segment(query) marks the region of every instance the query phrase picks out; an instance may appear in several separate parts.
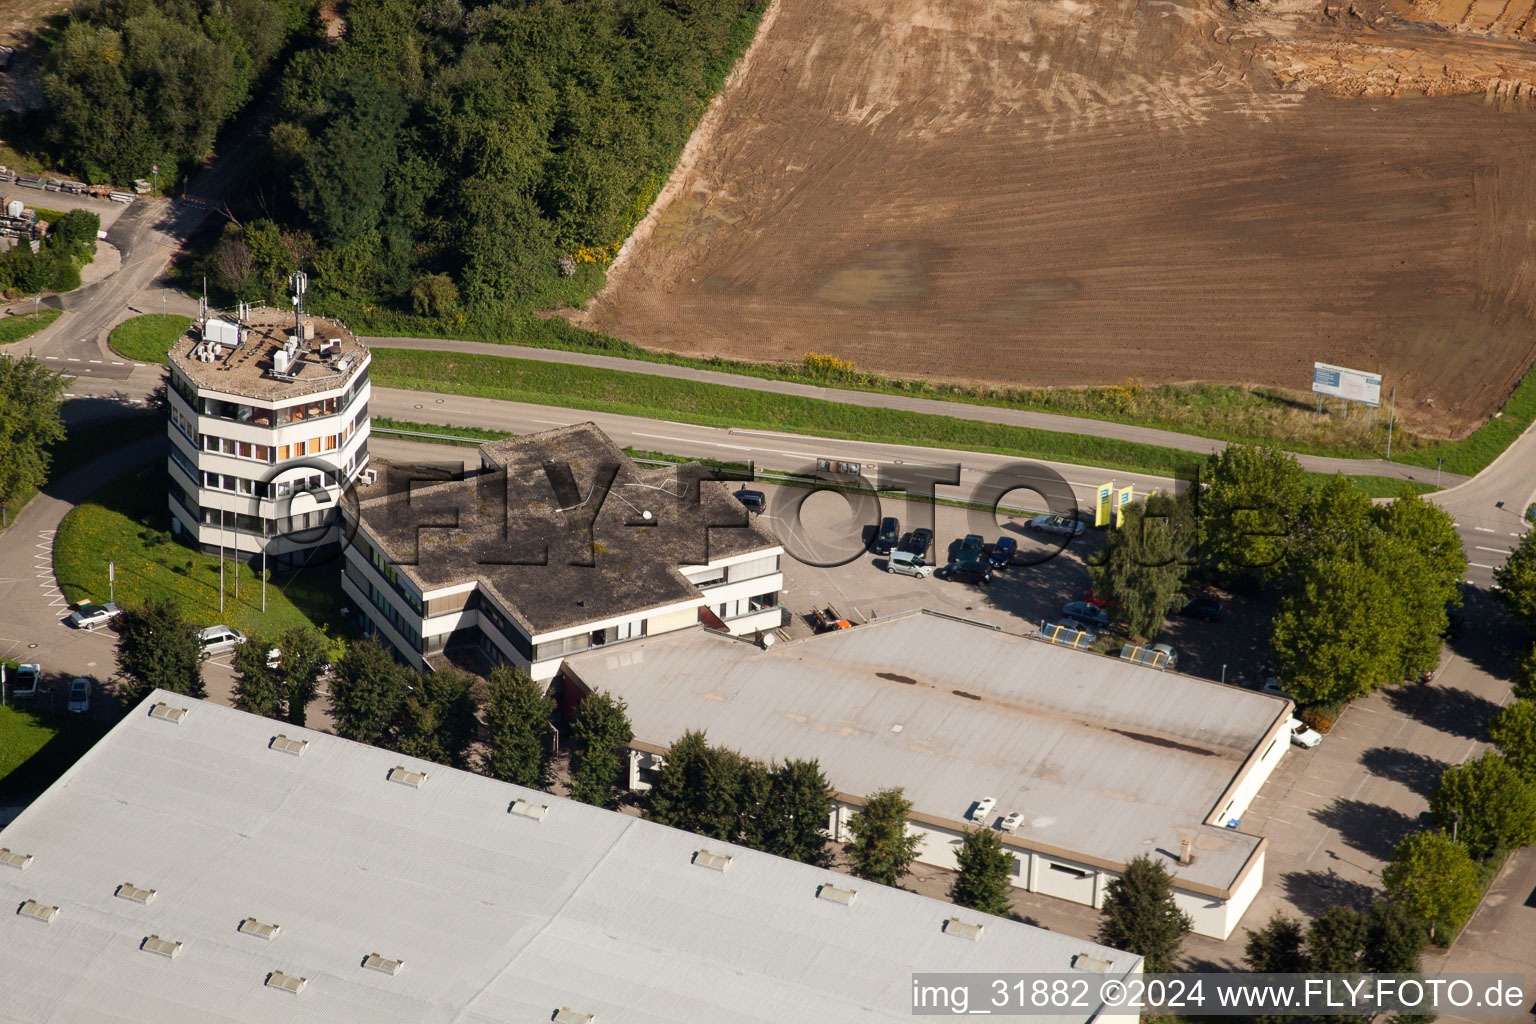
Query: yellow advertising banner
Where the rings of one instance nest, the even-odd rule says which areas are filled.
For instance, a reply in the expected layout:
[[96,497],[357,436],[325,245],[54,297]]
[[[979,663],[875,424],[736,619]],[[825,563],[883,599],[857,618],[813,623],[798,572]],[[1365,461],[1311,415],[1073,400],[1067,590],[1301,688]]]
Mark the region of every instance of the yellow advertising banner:
[[1095,527],[1104,527],[1110,523],[1111,505],[1114,492],[1114,485],[1112,481],[1099,486],[1098,490],[1095,523]]
[[1115,524],[1117,528],[1123,524],[1124,508],[1133,500],[1134,486],[1130,485],[1121,489],[1118,493],[1114,511],[1115,515]]

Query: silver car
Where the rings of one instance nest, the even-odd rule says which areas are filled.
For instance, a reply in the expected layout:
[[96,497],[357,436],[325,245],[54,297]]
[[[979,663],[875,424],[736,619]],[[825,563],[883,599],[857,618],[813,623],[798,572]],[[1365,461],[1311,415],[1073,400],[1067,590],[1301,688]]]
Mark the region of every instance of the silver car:
[[71,682],[68,693],[67,712],[80,714],[89,711],[90,693],[90,682],[88,678],[78,677]]
[[891,573],[906,575],[921,579],[925,579],[933,575],[934,567],[926,563],[921,556],[910,552],[896,551],[889,556],[887,564],[887,571]]
[[247,636],[237,629],[224,625],[218,625],[203,629],[198,634],[202,657],[207,658],[219,654],[228,652],[247,642]]
[[1028,525],[1031,530],[1074,538],[1082,534],[1085,525],[1079,520],[1072,517],[1060,515],[1040,515],[1031,520]]
[[66,618],[66,623],[77,629],[92,630],[99,626],[112,622],[120,613],[120,609],[114,603],[100,604],[89,603],[80,606]]

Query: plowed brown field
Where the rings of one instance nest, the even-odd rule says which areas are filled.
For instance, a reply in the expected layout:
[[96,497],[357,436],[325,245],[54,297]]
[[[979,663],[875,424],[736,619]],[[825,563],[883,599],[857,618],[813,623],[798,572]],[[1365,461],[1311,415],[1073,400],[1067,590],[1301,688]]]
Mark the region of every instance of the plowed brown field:
[[611,270],[608,288],[575,319],[644,346],[686,354],[797,360],[807,351],[830,352],[899,376],[1048,385],[1211,380],[1309,388],[1314,359],[1384,372],[1403,419],[1420,431],[1461,435],[1489,416],[1532,362],[1536,293],[1536,117],[1527,104],[1536,56],[1523,41],[1480,39],[1396,22],[1391,13],[1306,5],[1241,12],[1201,0],[779,0],[741,70],[707,115],[664,193]]

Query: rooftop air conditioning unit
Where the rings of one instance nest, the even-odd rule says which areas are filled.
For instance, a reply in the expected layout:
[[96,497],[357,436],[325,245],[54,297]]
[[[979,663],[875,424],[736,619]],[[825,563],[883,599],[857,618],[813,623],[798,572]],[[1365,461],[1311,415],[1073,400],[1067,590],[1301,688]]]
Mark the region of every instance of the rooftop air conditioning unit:
[[290,353],[285,349],[279,349],[274,352],[273,359],[273,369],[276,374],[288,374],[290,367]]

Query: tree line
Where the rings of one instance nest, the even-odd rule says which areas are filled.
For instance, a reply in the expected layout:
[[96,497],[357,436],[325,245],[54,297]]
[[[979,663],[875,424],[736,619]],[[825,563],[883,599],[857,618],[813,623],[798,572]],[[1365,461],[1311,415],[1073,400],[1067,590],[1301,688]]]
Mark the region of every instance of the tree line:
[[1313,488],[1293,455],[1272,449],[1234,444],[1207,459],[1193,485],[1174,494],[1157,493],[1129,506],[1121,527],[1110,531],[1104,552],[1090,567],[1096,595],[1106,599],[1133,636],[1153,637],[1184,600],[1187,584],[1199,578],[1245,593],[1270,588],[1279,591],[1279,606],[1271,627],[1270,651],[1279,681],[1302,708],[1338,706],[1383,687],[1421,678],[1439,663],[1450,610],[1459,606],[1467,561],[1451,515],[1407,489],[1389,503],[1377,505],[1340,474]]
[[51,448],[66,436],[60,412],[67,378],[30,354],[18,358],[0,352],[0,507],[6,509],[7,517],[16,515],[19,505],[46,482],[51,462]]
[[47,106],[45,135],[61,164],[94,184],[152,178],[151,168],[159,165],[161,181],[174,182],[182,171],[209,156],[218,130],[249,100],[257,84],[296,34],[307,28],[315,35],[316,0],[88,0],[73,7],[60,37],[51,45],[42,79]]
[[302,265],[311,275],[311,303],[360,323],[393,316],[429,330],[503,329],[538,306],[580,301],[658,192],[704,108],[752,37],[766,0],[615,0],[560,3],[525,0],[472,6],[456,0],[379,0],[347,9],[342,38],[299,49],[283,67],[259,193],[241,224],[230,224],[200,269],[237,299],[276,300],[292,267]]

